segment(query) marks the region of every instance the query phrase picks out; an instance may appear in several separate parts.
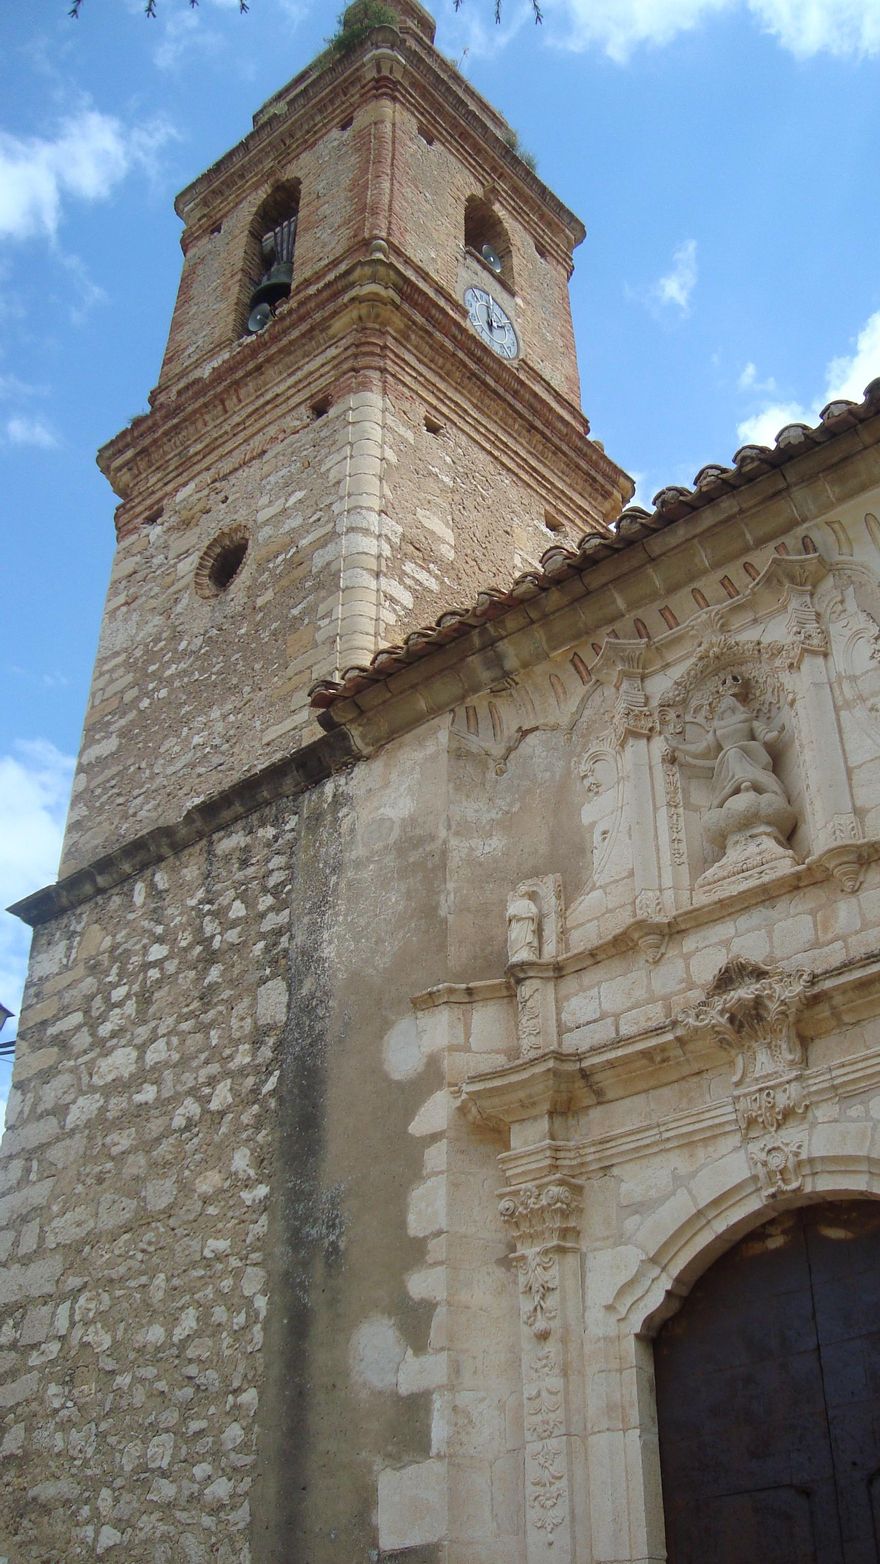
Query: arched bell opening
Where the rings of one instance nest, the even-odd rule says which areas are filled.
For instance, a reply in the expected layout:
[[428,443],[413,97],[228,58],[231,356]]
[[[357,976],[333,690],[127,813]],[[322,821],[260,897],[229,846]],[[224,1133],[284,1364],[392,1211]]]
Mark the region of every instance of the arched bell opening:
[[278,185],[260,205],[250,225],[246,242],[238,311],[238,335],[254,335],[265,329],[279,304],[290,295],[293,281],[294,256],[300,196],[299,181],[287,181]]
[[653,1343],[661,1478],[668,1564],[738,1564],[759,1556],[764,1564],[870,1564],[880,1552],[880,1199],[838,1199],[802,1204],[781,1212],[742,1236],[695,1281],[677,1311],[663,1323]]
[[513,290],[514,284],[512,246],[505,226],[490,204],[482,198],[472,196],[466,201],[464,219],[464,247],[476,255]]

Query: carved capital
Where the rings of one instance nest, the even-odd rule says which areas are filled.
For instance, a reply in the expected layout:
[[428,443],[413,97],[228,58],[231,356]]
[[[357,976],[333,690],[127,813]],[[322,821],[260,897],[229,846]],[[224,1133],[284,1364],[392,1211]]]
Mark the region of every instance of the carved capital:
[[559,1249],[570,1245],[576,1235],[578,1214],[578,1192],[566,1183],[550,1183],[542,1187],[531,1185],[521,1186],[502,1196],[499,1207],[501,1218],[512,1226],[516,1247],[513,1257],[519,1275],[524,1324],[538,1340],[545,1341],[550,1337],[559,1310]]
[[578,1186],[561,1180],[541,1185],[530,1184],[517,1186],[505,1192],[500,1199],[499,1212],[503,1220],[510,1225],[518,1251],[540,1246],[551,1246],[571,1242],[576,1234],[579,1222],[580,1191]]

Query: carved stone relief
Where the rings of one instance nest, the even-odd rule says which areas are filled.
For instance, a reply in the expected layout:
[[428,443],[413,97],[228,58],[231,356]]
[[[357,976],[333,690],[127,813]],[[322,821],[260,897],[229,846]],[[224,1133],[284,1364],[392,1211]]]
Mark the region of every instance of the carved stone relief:
[[706,992],[705,999],[679,1015],[675,1029],[684,1040],[701,1035],[711,1035],[733,1058],[733,1104],[754,1172],[767,1194],[790,1193],[801,1185],[798,1160],[803,1153],[802,1140],[778,1134],[780,1128],[805,1113],[808,1105],[803,1083],[805,1054],[795,1026],[813,977],[802,967],[789,971],[734,957],[721,968]]
[[519,885],[508,900],[507,917],[508,966],[516,986],[516,1025],[520,1056],[526,1059],[556,1048],[557,1034],[555,983],[552,974],[531,972],[522,968],[540,961],[551,961],[562,954],[564,941],[562,885],[560,875],[551,875]]
[[573,1517],[574,1456],[568,1436],[578,1431],[570,1426],[565,1387],[578,1364],[568,1361],[567,1334],[577,1335],[577,1322],[562,1319],[565,1295],[561,1267],[567,1262],[578,1275],[579,1188],[558,1180],[546,1183],[515,1186],[500,1199],[499,1213],[512,1230],[515,1247],[512,1259],[518,1271],[520,1288],[528,1558],[531,1564],[545,1557],[546,1549],[574,1564]]
[[781,710],[790,699],[772,662],[786,664],[784,649],[776,643],[764,648],[723,636],[704,648],[659,705],[659,721],[667,746],[663,764],[664,786],[669,808],[671,849],[681,857],[687,853],[680,775],[701,774],[706,780],[699,810],[704,840],[721,856],[707,866],[695,881],[697,894],[707,895],[728,882],[775,873],[799,861],[787,842],[799,820],[786,785],[778,771],[776,748],[787,729]]

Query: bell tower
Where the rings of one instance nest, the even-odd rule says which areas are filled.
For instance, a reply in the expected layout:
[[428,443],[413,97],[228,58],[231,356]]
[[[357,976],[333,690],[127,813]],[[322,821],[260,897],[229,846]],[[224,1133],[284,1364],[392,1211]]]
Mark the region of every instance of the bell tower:
[[164,361],[149,409],[102,450],[99,463],[119,496],[118,541],[62,863],[67,873],[139,834],[170,824],[199,802],[313,738],[307,691],[315,679],[337,676],[451,607],[467,606],[480,589],[532,566],[557,532],[605,528],[632,490],[629,480],[590,439],[581,407],[567,284],[583,227],[517,154],[512,130],[433,47],[433,21],[415,0],[396,0],[394,25],[367,26],[370,14],[351,6],[338,41],[256,112],[252,132],[179,196],[184,264]]

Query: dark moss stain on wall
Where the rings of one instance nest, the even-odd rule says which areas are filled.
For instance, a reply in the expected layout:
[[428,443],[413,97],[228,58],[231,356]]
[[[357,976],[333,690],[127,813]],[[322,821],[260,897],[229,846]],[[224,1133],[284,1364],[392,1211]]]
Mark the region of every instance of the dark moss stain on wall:
[[327,1028],[331,979],[326,967],[327,933],[338,877],[339,834],[336,825],[337,796],[333,789],[319,789],[303,801],[291,867],[291,913],[288,973],[289,996],[280,1067],[278,1126],[268,1234],[269,1306],[266,1325],[266,1362],[272,1365],[265,1382],[260,1429],[260,1472],[256,1488],[253,1525],[254,1558],[260,1564],[288,1564],[305,1557],[292,1540],[303,1536],[308,1502],[308,1463],[311,1423],[313,1288],[316,1265],[321,1255],[337,1264],[345,1237],[338,1191],[321,1187],[326,1120]]

